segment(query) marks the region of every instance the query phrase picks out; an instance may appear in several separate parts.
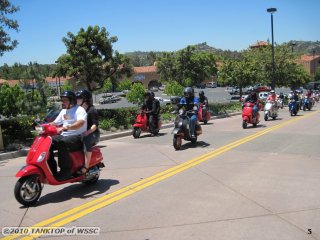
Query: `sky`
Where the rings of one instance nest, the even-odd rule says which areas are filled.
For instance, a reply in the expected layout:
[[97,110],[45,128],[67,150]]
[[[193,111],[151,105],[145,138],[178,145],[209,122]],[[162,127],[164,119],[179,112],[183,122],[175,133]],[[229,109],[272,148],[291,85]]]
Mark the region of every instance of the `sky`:
[[19,32],[7,30],[12,38],[18,40],[19,44],[13,51],[5,53],[0,59],[0,67],[4,64],[12,65],[16,62],[23,64],[30,62],[36,62],[42,64],[53,64],[61,55],[66,53],[66,48],[62,40],[70,32],[76,35],[81,28],[97,25],[101,27],[105,27],[111,36],[117,36],[118,41],[113,44],[113,49],[123,53],[137,51],[177,51],[189,45],[205,42],[210,46],[226,50],[234,50],[241,51],[258,41],[271,41],[271,15],[267,12],[267,8],[277,8],[277,12],[273,13],[274,41],[279,44],[292,40],[315,41],[320,41],[319,13],[320,7],[320,0],[169,0],[21,0],[9,0],[14,5],[20,7],[20,11],[9,17],[19,21]]

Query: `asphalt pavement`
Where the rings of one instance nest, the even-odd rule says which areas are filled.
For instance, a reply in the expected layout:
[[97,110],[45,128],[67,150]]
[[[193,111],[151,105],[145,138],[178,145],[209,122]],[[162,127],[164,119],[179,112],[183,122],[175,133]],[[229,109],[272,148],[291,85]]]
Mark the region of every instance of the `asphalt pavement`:
[[72,227],[85,227],[100,228],[97,235],[48,236],[43,234],[43,239],[105,239],[128,240],[163,239],[178,240],[182,239],[261,240],[291,240],[320,239],[320,149],[318,145],[320,138],[319,112],[316,107],[311,111],[301,112],[295,117],[291,117],[287,108],[281,110],[277,120],[261,121],[257,128],[242,129],[240,115],[210,121],[208,125],[203,126],[203,134],[199,136],[197,145],[184,141],[181,151],[175,151],[172,145],[171,128],[161,130],[159,137],[152,137],[148,134],[144,134],[138,139],[128,136],[99,142],[106,166],[97,184],[88,186],[78,183],[55,186],[45,185],[40,199],[36,206],[24,209],[16,202],[12,193],[16,181],[15,174],[26,159],[22,157],[0,162],[0,192],[2,199],[0,206],[0,228],[23,226]]

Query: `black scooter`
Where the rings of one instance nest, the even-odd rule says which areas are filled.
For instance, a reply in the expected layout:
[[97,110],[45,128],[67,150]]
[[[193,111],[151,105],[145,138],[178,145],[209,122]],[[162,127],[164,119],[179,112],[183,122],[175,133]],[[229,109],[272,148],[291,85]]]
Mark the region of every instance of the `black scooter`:
[[175,120],[174,128],[172,134],[173,132],[173,145],[175,149],[176,150],[180,150],[182,143],[182,139],[186,140],[187,141],[191,141],[191,143],[195,143],[197,142],[197,138],[202,132],[201,126],[197,123],[196,126],[195,133],[195,137],[191,139],[191,135],[189,125],[190,118],[189,118],[188,114],[195,114],[191,112],[195,111],[197,110],[186,111],[185,109],[181,108]]

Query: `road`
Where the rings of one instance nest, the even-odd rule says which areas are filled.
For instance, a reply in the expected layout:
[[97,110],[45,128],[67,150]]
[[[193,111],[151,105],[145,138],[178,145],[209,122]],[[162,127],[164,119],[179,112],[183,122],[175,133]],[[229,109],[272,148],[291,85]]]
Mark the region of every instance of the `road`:
[[[0,225],[2,229],[9,226],[61,226],[69,228],[73,226],[81,227],[100,227],[99,235],[87,236],[77,236],[77,239],[139,240],[188,239],[250,240],[279,239],[297,240],[308,239],[320,239],[320,127],[319,120],[320,114],[316,106],[313,111],[301,112],[295,117],[290,117],[287,109],[281,110],[279,120],[262,121],[257,128],[242,129],[240,116],[214,120],[205,126],[197,144],[183,142],[182,150],[174,151],[172,144],[171,129],[162,130],[160,136],[151,138],[146,134],[139,139],[126,137],[105,141],[99,143],[105,159],[106,168],[102,172],[99,182],[93,186],[85,186],[79,183],[57,186],[45,186],[38,204],[34,207],[24,208],[17,203],[13,195],[14,184],[18,180],[13,176],[24,163],[24,158],[18,158],[0,162],[0,193],[2,197],[0,205]],[[41,236],[46,239],[75,239],[75,236]]]

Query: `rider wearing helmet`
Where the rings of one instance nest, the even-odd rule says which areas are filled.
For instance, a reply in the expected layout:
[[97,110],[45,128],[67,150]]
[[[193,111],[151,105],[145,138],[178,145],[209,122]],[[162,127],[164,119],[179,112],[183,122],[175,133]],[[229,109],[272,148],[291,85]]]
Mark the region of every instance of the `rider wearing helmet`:
[[199,93],[199,103],[202,104],[203,104],[207,106],[208,104],[208,98],[205,96],[204,91],[201,90]]
[[[188,114],[190,118],[190,120],[189,124],[190,128],[191,138],[195,138],[195,130],[197,122],[197,114],[199,102],[198,98],[194,96],[194,93],[192,88],[190,87],[186,87],[184,90],[184,97],[180,100],[179,107],[180,107],[184,106],[185,110],[190,112]],[[194,108],[195,106],[195,110]]]
[[276,94],[274,90],[272,90],[271,89],[270,94],[267,98],[267,101],[271,101],[273,103],[274,107],[278,107],[277,99],[278,101],[278,99]]
[[158,99],[155,99],[154,94],[152,91],[147,91],[145,94],[145,101],[143,106],[142,107],[143,110],[146,110],[147,117],[150,130],[152,136],[158,133],[156,131],[158,123],[160,116],[160,103]]
[[[60,134],[52,137],[52,145],[50,151],[50,157],[48,163],[53,174],[60,180],[68,179],[72,175],[71,170],[71,162],[69,152],[78,150],[82,149],[81,134],[86,131],[87,127],[87,114],[84,108],[76,104],[76,94],[72,91],[64,91],[60,96],[62,104],[62,109],[57,117],[54,121],[48,124],[54,125],[58,127],[57,129]],[[61,170],[57,176],[57,166],[55,161],[53,151],[58,149],[58,163]]]
[[254,103],[253,112],[253,116],[255,117],[259,109],[258,105],[259,103],[259,99],[258,95],[256,91],[252,91],[246,98],[244,101],[245,102],[250,102]]
[[297,90],[295,90],[291,98],[292,99],[293,99],[297,102],[301,101],[300,100],[299,95]]
[[76,173],[81,174],[83,174],[87,172],[89,167],[90,167],[90,162],[92,154],[92,146],[96,144],[99,141],[100,137],[100,133],[98,128],[99,124],[98,113],[96,109],[93,105],[93,102],[92,95],[88,90],[84,89],[77,92],[76,93],[77,104],[85,109],[87,113],[87,129],[83,134],[82,132],[85,157],[85,163],[83,167]]

